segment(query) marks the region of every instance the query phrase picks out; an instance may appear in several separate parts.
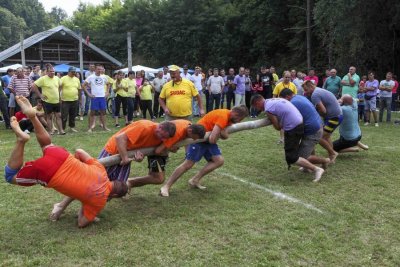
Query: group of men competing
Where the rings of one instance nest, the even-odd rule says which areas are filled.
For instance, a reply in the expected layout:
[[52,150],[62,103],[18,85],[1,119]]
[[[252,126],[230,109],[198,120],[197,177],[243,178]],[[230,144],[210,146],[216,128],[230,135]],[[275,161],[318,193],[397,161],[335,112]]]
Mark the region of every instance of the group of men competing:
[[[32,122],[37,140],[43,152],[43,156],[37,160],[23,163],[24,144],[29,140],[29,135],[23,132],[15,118],[11,118],[11,126],[18,138],[5,170],[6,182],[26,186],[39,184],[56,190],[66,196],[61,202],[55,204],[50,216],[51,220],[58,220],[66,208],[76,198],[83,204],[78,215],[78,226],[83,227],[96,220],[96,215],[102,210],[109,199],[124,196],[131,188],[151,184],[163,184],[165,177],[165,167],[169,151],[175,152],[178,148],[177,143],[187,138],[202,140],[209,131],[208,140],[187,146],[185,161],[175,169],[160,191],[161,196],[167,197],[172,186],[182,175],[204,157],[208,163],[188,181],[193,188],[206,189],[200,182],[204,176],[223,165],[224,159],[217,144],[218,139],[228,139],[227,127],[246,118],[249,114],[246,106],[236,106],[231,110],[219,109],[209,112],[195,124],[185,119],[179,119],[158,123],[142,120],[130,124],[110,137],[100,154],[99,159],[118,154],[121,159],[120,164],[105,167],[80,148],[72,155],[63,148],[53,145],[49,135],[37,118],[36,112],[25,97],[19,95],[16,99],[22,111]],[[311,102],[305,97],[296,95],[289,89],[282,90],[278,98],[265,100],[261,95],[255,95],[252,99],[252,106],[260,111],[265,111],[268,118],[275,129],[284,131],[286,160],[289,166],[293,164],[299,165],[304,172],[315,172],[314,182],[319,181],[329,163],[333,163],[339,152],[351,152],[356,151],[355,145],[364,149],[368,148],[359,142],[361,138],[361,132],[353,122],[353,111],[355,107],[355,119],[357,123],[357,105],[350,96],[344,95],[341,100],[343,106],[341,107],[332,93],[315,87],[312,83],[305,82],[303,86],[305,92],[311,98]],[[155,146],[154,154],[147,157],[149,172],[146,176],[129,178],[131,161],[141,162],[145,155],[139,149]],[[318,157],[314,153],[314,147],[318,142],[329,152],[329,158]],[[340,128],[341,139],[332,143],[330,135],[340,123],[346,127]],[[129,150],[136,150],[132,158],[128,154]],[[322,129],[320,114],[325,121]]]

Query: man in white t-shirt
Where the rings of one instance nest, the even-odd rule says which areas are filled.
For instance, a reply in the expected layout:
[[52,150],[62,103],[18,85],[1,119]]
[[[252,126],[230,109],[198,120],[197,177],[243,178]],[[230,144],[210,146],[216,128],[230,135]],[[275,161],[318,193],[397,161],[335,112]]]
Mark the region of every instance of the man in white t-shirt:
[[392,76],[393,76],[391,72],[386,73],[386,79],[381,81],[379,87],[380,91],[379,106],[379,122],[382,122],[383,118],[384,108],[387,112],[386,117],[386,122],[390,122],[391,120],[391,112],[392,94],[392,90],[395,85],[394,80],[393,82]]
[[165,83],[170,81],[171,79],[170,73],[169,72],[169,68],[166,66],[164,66],[163,69],[163,74],[162,78],[164,79]]
[[[198,66],[196,66],[195,69],[195,73],[192,75],[191,76],[190,80],[194,83],[195,87],[199,93],[200,96],[202,96],[202,92],[203,86],[204,83],[203,76],[201,73],[201,68]],[[193,100],[192,107],[194,116],[199,116],[200,112],[198,103],[195,97]]]
[[[214,109],[219,109],[219,105],[221,102],[221,96],[225,83],[222,77],[218,75],[219,71],[218,68],[214,68],[213,72],[213,76],[210,76],[207,82],[207,86],[210,94],[209,105],[210,105],[209,109],[210,111]],[[214,108],[214,104],[215,102],[215,106]]]
[[160,108],[159,101],[160,92],[161,92],[163,86],[166,82],[163,78],[163,71],[159,71],[157,74],[156,78],[152,81],[152,85],[154,88],[155,89],[154,96],[153,113],[155,117],[159,117],[163,116],[163,110],[164,109]]
[[[85,81],[83,85],[83,88],[88,96],[91,98],[91,104],[89,122],[89,128],[88,132],[92,132],[95,113],[97,110],[100,114],[100,120],[105,131],[110,131],[106,126],[105,113],[106,115],[106,99],[108,96],[108,91],[104,90],[109,86],[107,77],[100,74],[104,66],[97,65],[95,70],[95,74],[89,76]],[[91,93],[88,92],[88,87],[92,88],[91,89]]]
[[183,73],[180,74],[182,78],[187,78],[185,79],[191,80],[191,76],[188,72],[188,67],[189,66],[185,65],[183,67]]

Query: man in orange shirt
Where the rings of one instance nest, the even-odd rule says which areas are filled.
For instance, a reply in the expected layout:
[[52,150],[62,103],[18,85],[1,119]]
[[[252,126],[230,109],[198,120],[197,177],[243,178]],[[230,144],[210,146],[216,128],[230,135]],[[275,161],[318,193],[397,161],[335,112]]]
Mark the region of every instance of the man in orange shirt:
[[172,185],[187,171],[193,167],[196,162],[200,161],[203,156],[208,162],[198,173],[189,180],[189,186],[200,189],[205,189],[205,187],[199,184],[202,177],[223,165],[224,159],[218,146],[216,143],[219,138],[226,139],[228,138],[228,133],[223,129],[232,124],[237,123],[244,119],[248,114],[248,110],[245,105],[235,106],[232,110],[223,109],[219,109],[211,111],[198,121],[198,123],[204,126],[206,130],[211,132],[207,142],[189,145],[187,152],[185,161],[179,166],[175,170],[164,186],[160,189],[160,195],[165,197],[169,196],[169,191]]
[[30,119],[34,127],[37,140],[43,152],[43,157],[36,160],[24,163],[23,158],[25,143],[29,141],[30,136],[22,131],[15,117],[11,117],[11,126],[17,137],[17,141],[9,160],[5,168],[5,177],[7,182],[23,186],[31,186],[37,184],[51,188],[73,199],[79,199],[82,203],[82,207],[78,215],[78,227],[84,227],[95,220],[96,216],[104,207],[108,199],[114,197],[121,197],[125,195],[127,191],[127,187],[125,183],[119,181],[109,182],[105,168],[99,162],[83,150],[78,149],[74,156],[67,152],[64,148],[53,145],[51,142],[50,136],[36,116],[36,112],[26,98],[21,96],[17,96],[16,100],[21,108],[22,112]]
[[[165,155],[168,151],[175,152],[179,149],[175,146],[178,142],[188,138],[195,140],[204,138],[205,134],[205,127],[200,124],[192,124],[189,120],[177,119],[179,120],[170,121],[176,125],[176,131],[174,136],[170,138],[165,140],[161,145],[159,145],[155,151],[155,155]],[[167,156],[157,156],[160,160],[149,160],[149,172],[147,176],[130,178],[127,183],[129,189],[133,187],[137,187],[149,184],[163,184],[165,177],[165,167],[167,160]]]

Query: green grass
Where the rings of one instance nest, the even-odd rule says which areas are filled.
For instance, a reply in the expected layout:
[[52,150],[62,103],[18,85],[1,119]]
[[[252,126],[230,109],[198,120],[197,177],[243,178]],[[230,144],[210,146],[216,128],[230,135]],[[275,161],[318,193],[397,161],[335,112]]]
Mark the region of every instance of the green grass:
[[[312,175],[300,173],[295,166],[288,171],[284,159],[282,146],[276,144],[279,134],[270,127],[237,133],[227,140],[219,143],[226,161],[222,168],[204,178],[204,184],[208,187],[206,191],[192,190],[187,187],[187,179],[203,165],[203,161],[178,181],[172,189],[170,198],[158,197],[159,186],[147,186],[133,189],[134,193],[128,200],[112,200],[100,215],[101,221],[84,229],[76,228],[76,216],[79,206],[78,202],[72,204],[58,222],[49,222],[48,216],[53,204],[63,198],[56,191],[38,186],[27,188],[0,183],[0,266],[251,266],[400,266],[400,223],[398,145],[400,127],[382,124],[379,128],[362,126],[363,142],[371,146],[369,151],[352,154],[341,155],[318,184],[312,183]],[[86,122],[77,121],[79,133],[53,137],[54,143],[65,147],[71,151],[81,147],[96,157],[111,134],[99,131],[93,134],[84,133]],[[320,209],[323,214],[299,204],[277,198],[266,192],[230,178],[229,174],[295,198]],[[14,143],[14,135],[0,126],[0,171],[2,172]],[[33,134],[26,148],[26,161],[41,155]],[[183,151],[171,155],[167,170],[168,176],[183,159]],[[133,164],[131,175],[144,175],[147,171],[147,162]],[[327,155],[319,147],[317,153]]]

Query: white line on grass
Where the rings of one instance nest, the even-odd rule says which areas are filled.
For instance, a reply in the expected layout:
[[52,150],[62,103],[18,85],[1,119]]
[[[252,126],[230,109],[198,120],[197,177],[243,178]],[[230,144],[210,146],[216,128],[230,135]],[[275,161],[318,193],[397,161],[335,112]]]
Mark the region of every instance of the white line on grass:
[[235,180],[264,191],[271,194],[277,198],[279,199],[286,200],[290,202],[299,204],[309,209],[316,211],[323,214],[322,210],[321,210],[310,204],[305,203],[300,200],[280,192],[274,191],[270,189],[255,183],[250,182],[234,175],[224,172],[220,172],[220,174],[225,175],[223,176],[229,177]]

